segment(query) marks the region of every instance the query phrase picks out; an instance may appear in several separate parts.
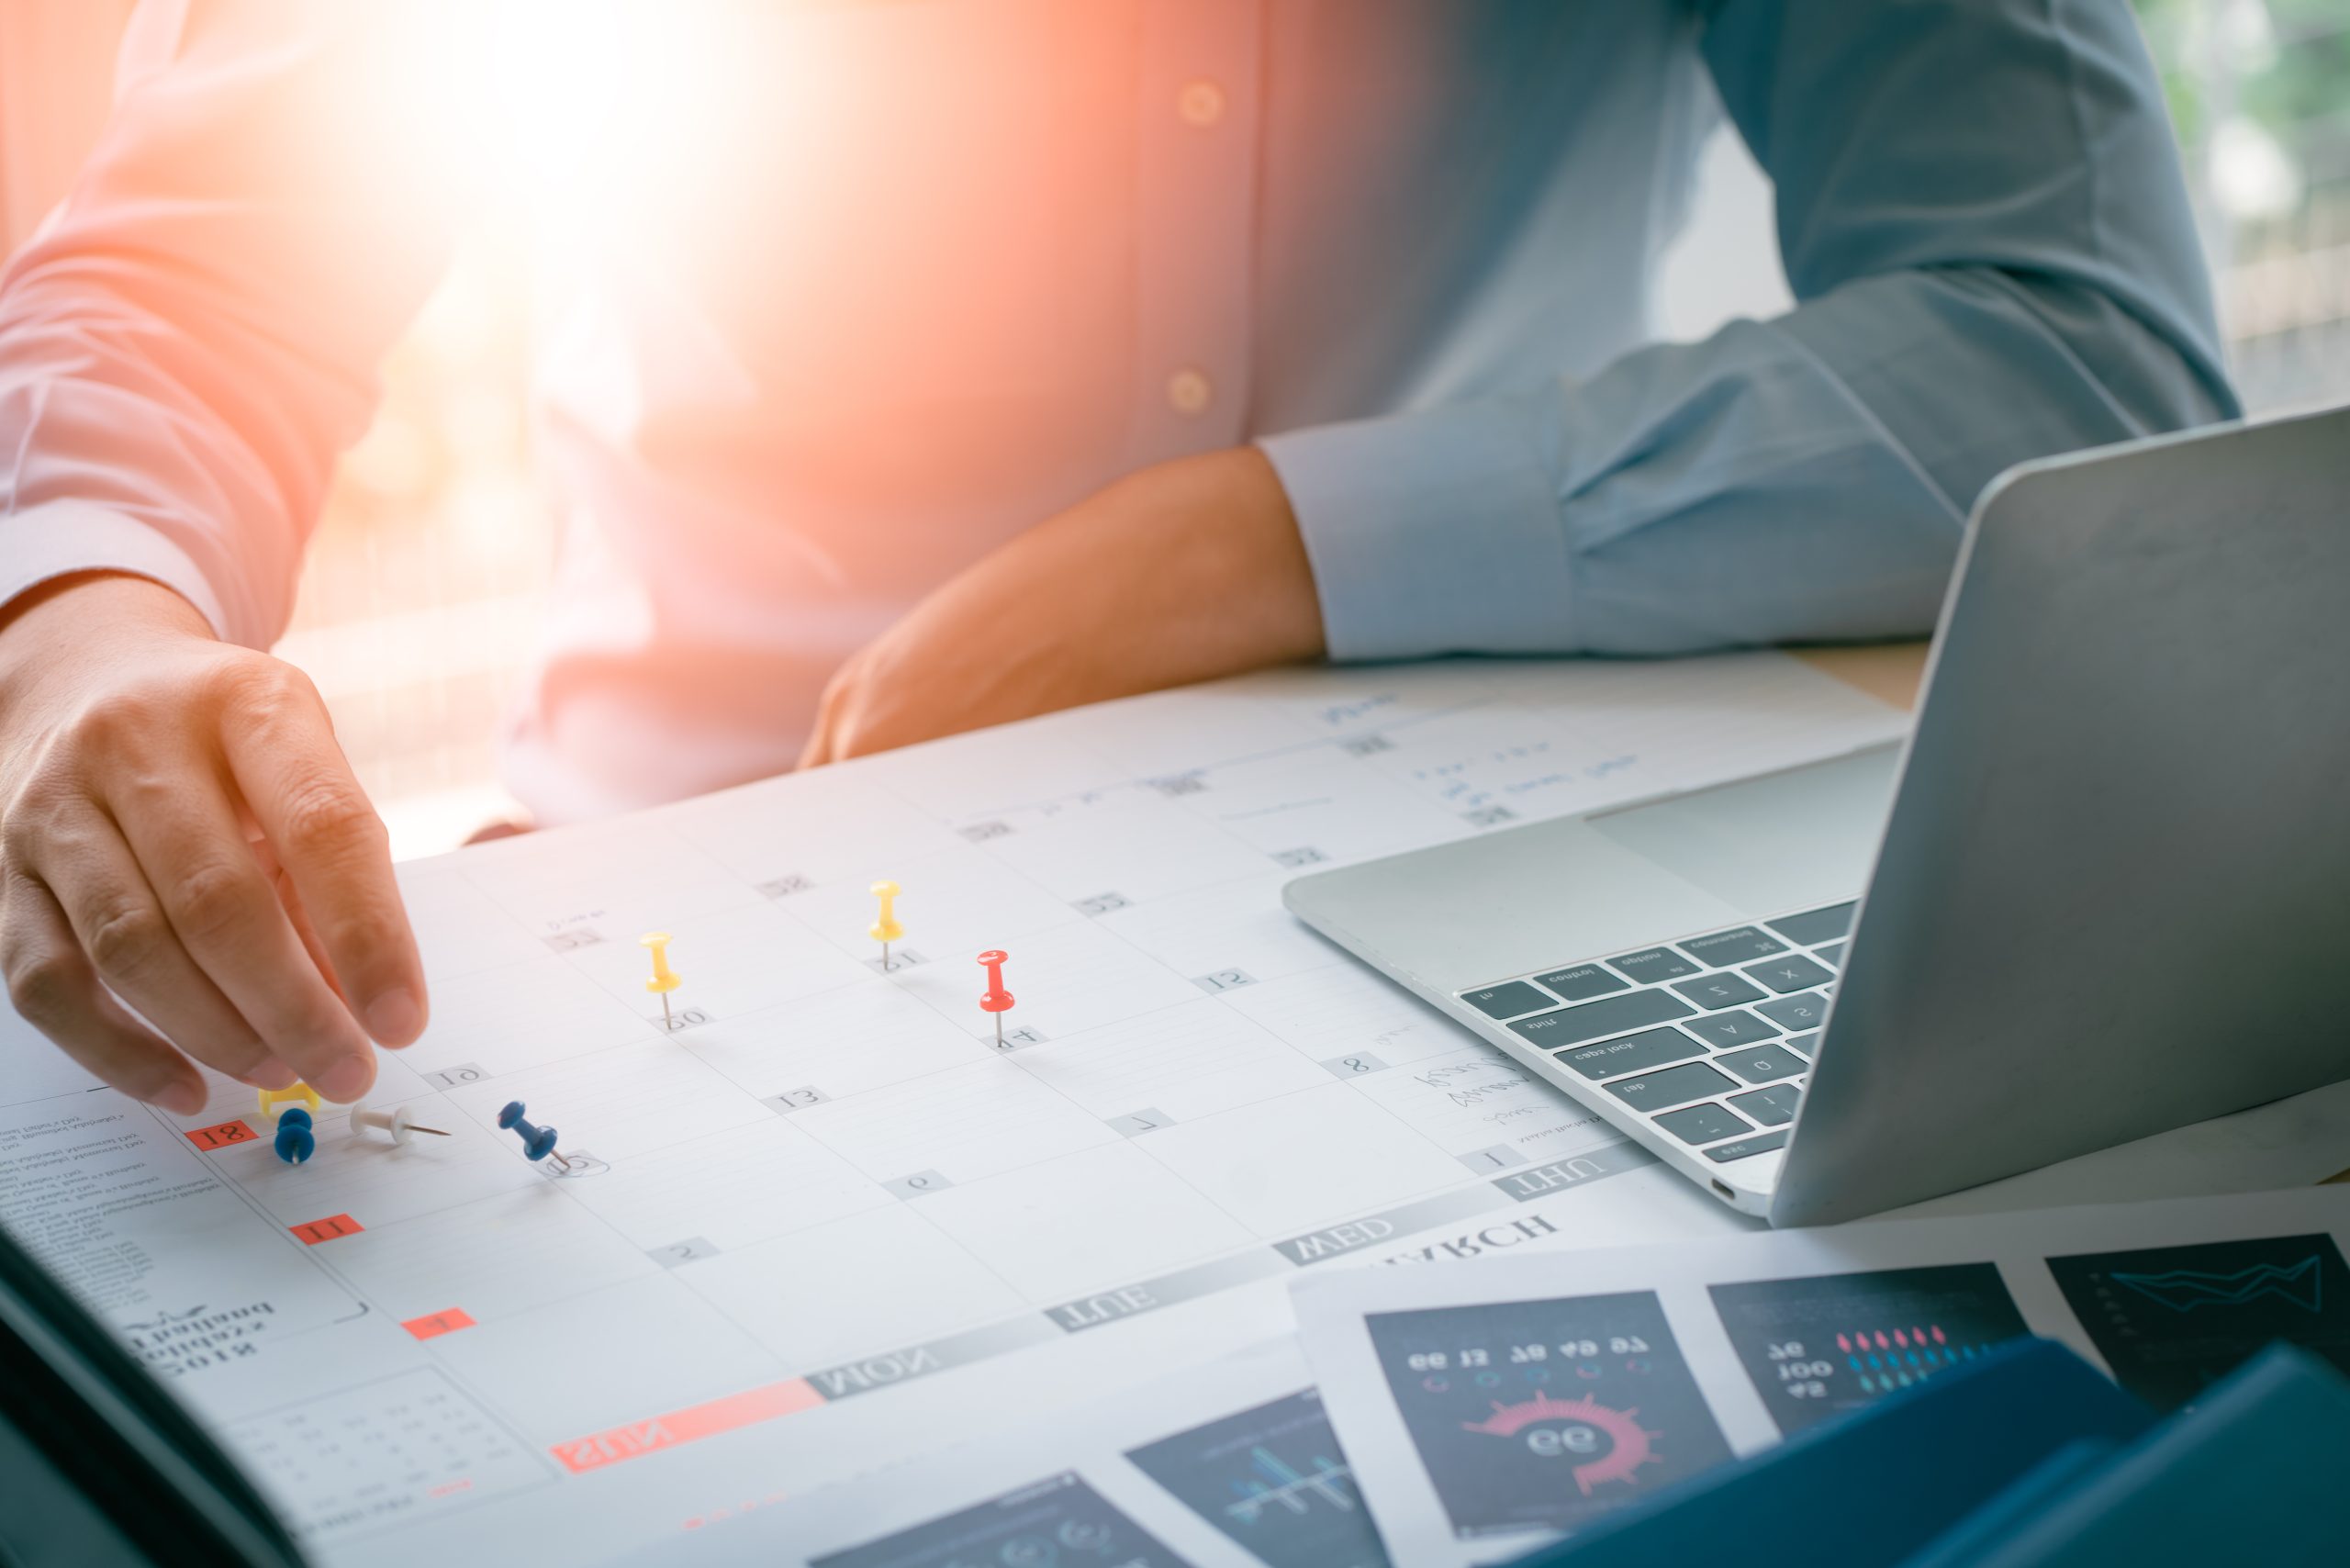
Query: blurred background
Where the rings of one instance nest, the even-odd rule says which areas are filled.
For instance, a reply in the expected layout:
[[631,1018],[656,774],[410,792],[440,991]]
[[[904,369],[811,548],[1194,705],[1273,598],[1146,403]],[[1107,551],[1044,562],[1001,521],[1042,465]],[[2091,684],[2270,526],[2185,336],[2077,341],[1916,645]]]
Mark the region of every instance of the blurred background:
[[[386,818],[399,856],[436,853],[513,809],[496,781],[498,737],[532,640],[553,555],[553,514],[536,482],[525,409],[532,337],[529,234],[519,201],[478,220],[445,281],[385,367],[383,405],[373,429],[347,456],[313,545],[293,622],[277,652],[309,671],[330,701],[342,745]],[[2233,372],[2255,413],[2350,398],[2350,0],[2136,0],[2164,80],[2215,276]],[[0,0],[0,245],[13,250],[62,195],[105,120],[116,51],[135,0]],[[1731,134],[1708,145],[1695,220],[1666,260],[1656,328],[1666,338],[1695,338],[1734,316],[1774,313],[1788,302],[1770,236],[1768,185]]]

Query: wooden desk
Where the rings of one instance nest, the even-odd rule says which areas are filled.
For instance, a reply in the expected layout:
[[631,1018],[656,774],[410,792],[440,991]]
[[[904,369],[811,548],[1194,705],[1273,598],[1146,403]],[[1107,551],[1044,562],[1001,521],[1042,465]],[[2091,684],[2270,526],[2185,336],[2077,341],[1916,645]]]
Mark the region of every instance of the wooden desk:
[[1914,709],[1929,644],[1920,642],[1794,650],[1796,656],[1877,699],[1905,710]]

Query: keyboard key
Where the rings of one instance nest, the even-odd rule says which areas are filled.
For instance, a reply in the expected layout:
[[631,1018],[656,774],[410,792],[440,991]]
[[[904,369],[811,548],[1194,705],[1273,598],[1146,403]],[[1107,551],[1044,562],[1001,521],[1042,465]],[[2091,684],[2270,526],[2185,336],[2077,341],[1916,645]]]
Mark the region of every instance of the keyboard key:
[[1782,1042],[1786,1047],[1807,1058],[1814,1057],[1818,1032],[1813,1032],[1789,1038]]
[[1691,1063],[1637,1077],[1609,1081],[1604,1087],[1636,1110],[1651,1111],[1713,1096],[1740,1087],[1735,1081],[1703,1063]]
[[1655,1117],[1656,1124],[1683,1141],[1694,1145],[1709,1143],[1753,1130],[1752,1126],[1719,1104],[1705,1103]]
[[1842,941],[1817,949],[1815,955],[1818,960],[1833,969],[1841,969],[1846,946]]
[[1765,995],[1764,991],[1733,974],[1723,973],[1700,976],[1696,979],[1674,982],[1671,989],[1704,1008],[1717,1009],[1751,1002]]
[[1789,1139],[1789,1133],[1784,1130],[1763,1134],[1707,1148],[1705,1152],[1709,1159],[1724,1163],[1782,1148]]
[[1708,967],[1724,967],[1751,961],[1785,950],[1785,946],[1752,926],[1743,926],[1687,939],[1677,944],[1683,951]]
[[1556,1053],[1556,1059],[1584,1078],[1600,1079],[1648,1069],[1705,1054],[1706,1047],[1676,1028],[1663,1027]]
[[1792,954],[1747,967],[1740,972],[1775,993],[1785,994],[1805,990],[1831,979],[1830,971],[1800,954]]
[[1607,960],[1612,967],[1637,983],[1655,983],[1697,973],[1700,967],[1669,947],[1658,946]]
[[1739,1046],[1773,1038],[1782,1031],[1749,1012],[1740,1010],[1712,1014],[1690,1021],[1684,1026],[1718,1047]]
[[1462,993],[1461,1000],[1493,1019],[1505,1019],[1552,1006],[1555,1000],[1524,981],[1512,981],[1497,986]]
[[1595,963],[1576,966],[1536,977],[1537,981],[1568,1002],[1575,1002],[1627,989],[1626,982]]
[[1783,1126],[1793,1119],[1800,1101],[1801,1092],[1796,1085],[1783,1083],[1732,1097],[1727,1102],[1762,1126]]
[[1688,1003],[1664,991],[1639,991],[1558,1010],[1511,1024],[1509,1028],[1538,1047],[1555,1049],[1688,1016],[1695,1011]]
[[1807,1070],[1804,1060],[1776,1044],[1742,1048],[1722,1053],[1712,1058],[1717,1064],[1737,1073],[1751,1082],[1762,1083],[1791,1077]]
[[1770,928],[1796,945],[1808,946],[1848,935],[1852,924],[1857,901],[1849,902],[1765,923]]
[[1827,1000],[1816,991],[1775,998],[1760,1003],[1756,1011],[1789,1031],[1816,1030],[1824,1021],[1827,1011]]

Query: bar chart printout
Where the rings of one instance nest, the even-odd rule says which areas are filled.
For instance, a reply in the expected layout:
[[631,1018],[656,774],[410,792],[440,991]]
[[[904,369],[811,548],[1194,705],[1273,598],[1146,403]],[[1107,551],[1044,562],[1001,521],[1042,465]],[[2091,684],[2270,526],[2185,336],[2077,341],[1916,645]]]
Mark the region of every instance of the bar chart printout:
[[1125,1458],[1188,1507],[1270,1568],[1387,1568],[1388,1561],[1315,1391],[1309,1389],[1128,1451]]
[[1973,1359],[1999,1341],[2030,1333],[1994,1265],[1979,1263],[1711,1285],[1709,1295],[1744,1369],[1783,1435],[1790,1435]]
[[1653,1292],[1381,1314],[1366,1320],[1372,1344],[1412,1442],[1460,1540],[1489,1533],[1571,1529],[1610,1508],[1730,1457],[1731,1451],[1684,1360]]
[[2306,1235],[2054,1258],[2048,1264],[2069,1304],[2120,1384],[2164,1411],[2177,1409],[2272,1341],[2293,1343],[2350,1373],[2350,1271],[2331,1237]]

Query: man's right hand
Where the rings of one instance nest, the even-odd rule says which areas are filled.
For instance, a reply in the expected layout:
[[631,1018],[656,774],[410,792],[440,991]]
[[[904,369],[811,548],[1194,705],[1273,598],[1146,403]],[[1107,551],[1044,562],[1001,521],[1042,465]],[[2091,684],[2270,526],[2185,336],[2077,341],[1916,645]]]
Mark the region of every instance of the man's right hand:
[[271,656],[219,642],[185,599],[148,579],[107,575],[62,579],[32,590],[0,613],[0,968],[18,1012],[87,1069],[121,1090],[184,1114],[202,1108],[205,1088],[188,1056],[260,1088],[284,1088],[298,1077],[336,1103],[360,1099],[375,1080],[372,1038],[390,1047],[412,1042],[426,1022],[422,966],[392,874],[386,833],[339,748],[320,697],[301,672]]

